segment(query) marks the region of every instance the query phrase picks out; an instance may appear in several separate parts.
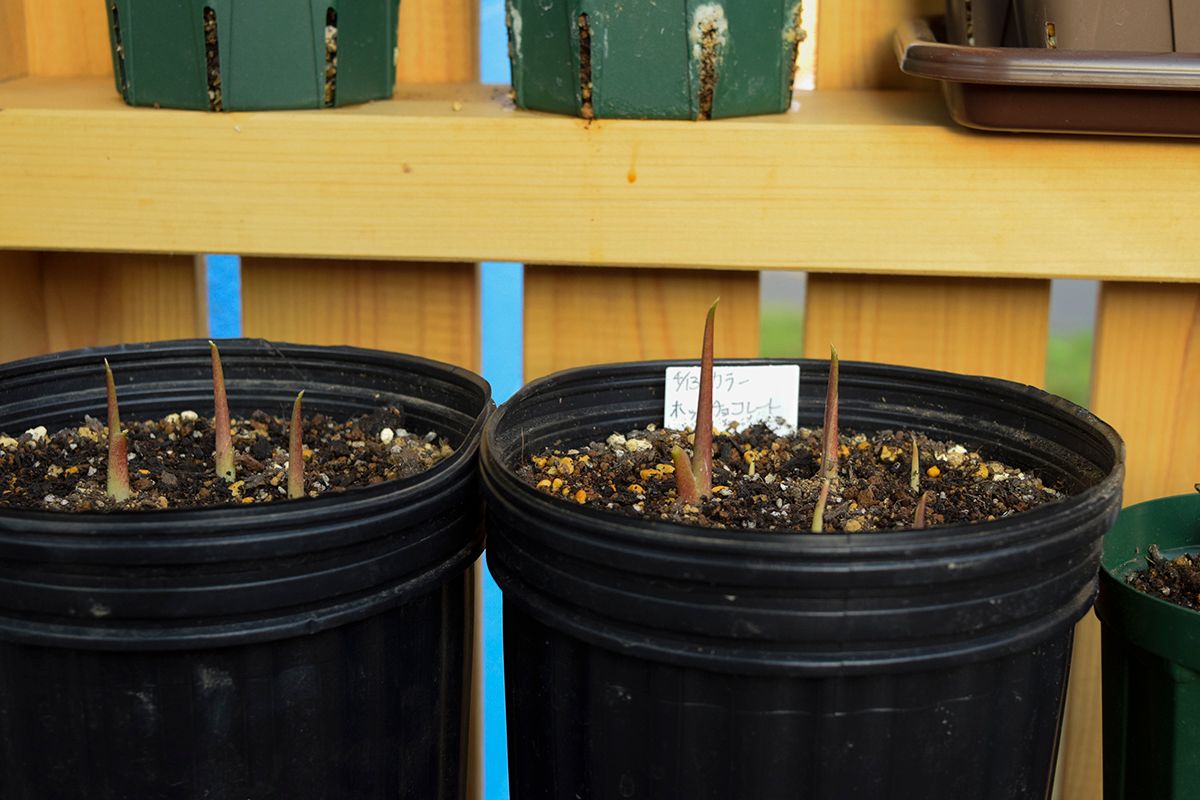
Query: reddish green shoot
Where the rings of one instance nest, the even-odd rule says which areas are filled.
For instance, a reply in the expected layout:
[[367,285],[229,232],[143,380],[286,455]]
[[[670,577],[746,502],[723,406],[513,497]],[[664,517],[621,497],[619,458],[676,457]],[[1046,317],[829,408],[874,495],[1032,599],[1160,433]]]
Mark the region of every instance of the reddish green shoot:
[[926,516],[928,492],[922,492],[918,501],[914,517],[914,523],[913,528],[918,530],[926,528]]
[[218,349],[215,343],[210,339],[210,344],[215,412],[214,422],[215,436],[215,459],[217,476],[229,482],[234,481],[236,474],[232,444],[230,414],[227,399],[223,370]]
[[675,469],[676,483],[676,494],[679,502],[690,505],[697,506],[700,501],[700,497],[691,464],[684,450],[678,446],[673,446],[672,451],[672,458]]
[[910,484],[911,488],[914,493],[920,492],[920,470],[919,453],[917,441],[915,434],[912,434],[912,451],[910,475]]
[[713,425],[712,421],[714,340],[715,317],[719,297],[709,309],[706,319],[702,347],[700,381],[697,405],[697,417],[694,431],[693,454],[690,463],[681,449],[677,447],[672,452],[675,467],[677,499],[683,504],[698,505],[701,499],[711,495],[713,466]]
[[289,463],[288,474],[288,498],[295,499],[305,496],[304,487],[304,465],[302,433],[301,401],[305,391],[300,391],[294,401],[290,429]]
[[839,358],[836,349],[831,346],[831,351],[824,422],[822,456],[822,476],[831,479],[836,476],[840,451],[840,443],[838,427],[839,379]]
[[836,349],[831,346],[831,353],[827,389],[822,445],[822,460],[821,469],[822,485],[814,511],[812,532],[819,533],[824,530],[824,516],[832,484],[836,480],[838,462],[840,454],[840,441],[838,429],[838,410],[839,358]]
[[108,361],[104,359],[106,378],[108,418],[108,452],[107,475],[107,492],[110,497],[119,502],[127,500],[132,494],[129,481],[126,432],[122,431],[121,426],[114,377]]

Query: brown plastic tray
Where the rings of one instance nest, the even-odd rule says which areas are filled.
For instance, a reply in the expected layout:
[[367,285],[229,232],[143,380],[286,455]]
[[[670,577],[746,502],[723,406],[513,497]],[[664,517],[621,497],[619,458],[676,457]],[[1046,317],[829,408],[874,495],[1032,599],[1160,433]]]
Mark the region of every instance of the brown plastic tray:
[[972,128],[1001,131],[1174,136],[1200,136],[1200,54],[1108,52],[1029,48],[970,47],[941,42],[942,17],[909,21],[896,32],[895,47],[901,70],[908,74],[941,81],[949,112],[957,123]]

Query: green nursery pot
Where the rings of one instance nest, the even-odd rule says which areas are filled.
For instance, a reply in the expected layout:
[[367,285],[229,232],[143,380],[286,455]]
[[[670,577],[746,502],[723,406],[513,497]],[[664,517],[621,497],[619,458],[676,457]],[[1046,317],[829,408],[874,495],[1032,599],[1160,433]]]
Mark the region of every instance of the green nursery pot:
[[[129,105],[212,110],[258,110],[339,106],[390,97],[394,86],[399,0],[106,0],[116,86]],[[336,29],[336,42],[327,39],[327,24]]]
[[507,0],[507,18],[516,104],[523,108],[601,118],[700,119],[783,112],[790,107],[797,49],[805,37],[800,25],[800,0],[680,0],[671,3],[652,0]]
[[1166,558],[1200,551],[1200,495],[1186,495],[1147,502],[1125,509],[1105,539],[1097,613],[1102,623],[1104,776],[1105,798],[1153,798],[1157,800],[1200,799],[1200,613],[1136,590],[1124,583],[1127,574],[1146,568],[1145,555],[1150,545],[1157,544]]

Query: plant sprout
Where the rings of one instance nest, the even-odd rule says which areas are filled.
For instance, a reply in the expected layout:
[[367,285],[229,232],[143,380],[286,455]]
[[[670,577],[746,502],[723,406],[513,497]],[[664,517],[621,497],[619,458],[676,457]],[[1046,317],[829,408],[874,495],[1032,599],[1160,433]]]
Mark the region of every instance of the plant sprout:
[[304,497],[304,471],[301,420],[301,402],[305,391],[301,390],[294,401],[290,429],[289,463],[288,468],[288,498],[293,499]]
[[915,511],[913,528],[918,530],[926,528],[926,515],[928,492],[922,492]]
[[129,481],[127,445],[127,433],[121,430],[121,426],[114,378],[108,360],[104,359],[106,378],[108,426],[107,494],[118,502],[126,501],[132,494]]
[[915,434],[912,434],[912,452],[910,482],[911,487],[914,493],[920,492],[920,472],[919,453],[917,441]]
[[709,310],[706,319],[702,347],[700,381],[697,408],[697,417],[694,431],[693,456],[689,462],[683,449],[677,446],[672,449],[672,458],[675,466],[676,496],[681,503],[695,506],[699,504],[702,497],[710,496],[712,489],[713,424],[712,419],[714,334],[715,314],[720,298],[716,298]]
[[840,441],[838,433],[838,406],[839,360],[836,348],[831,346],[831,353],[827,388],[822,445],[822,458],[821,469],[822,485],[814,511],[812,533],[819,533],[824,531],[824,516],[832,484],[837,476],[837,468],[840,452]]
[[234,482],[236,474],[232,444],[230,416],[220,355],[215,343],[209,339],[211,356],[215,413],[214,419],[215,439],[215,459],[217,476],[229,482]]

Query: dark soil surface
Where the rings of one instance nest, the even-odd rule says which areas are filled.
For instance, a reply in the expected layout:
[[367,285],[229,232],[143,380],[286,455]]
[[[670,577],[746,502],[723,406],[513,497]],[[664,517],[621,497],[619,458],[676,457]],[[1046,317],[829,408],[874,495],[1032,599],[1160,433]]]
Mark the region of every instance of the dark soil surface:
[[[709,527],[790,531],[810,531],[819,488],[821,431],[801,428],[792,435],[780,437],[762,425],[714,437],[713,495],[696,507],[681,504],[676,500],[671,451],[677,443],[690,453],[690,434],[651,426],[576,448],[550,450],[531,457],[517,472],[528,484],[568,502],[588,505],[642,518],[671,520]],[[927,493],[926,526],[991,520],[1024,511],[1064,496],[1036,476],[988,458],[961,445],[916,434],[919,456],[919,491],[912,490],[912,435],[906,432],[883,431],[866,434],[847,433],[841,437],[839,477],[831,491],[823,526],[826,532],[860,532],[912,528],[920,493]]]
[[[256,411],[247,419],[234,419],[231,423],[237,480],[229,483],[216,475],[214,459],[215,439],[211,420],[186,411],[158,420],[122,423],[128,433],[129,475],[133,496],[120,504],[106,494],[107,426],[89,416],[83,425],[49,434],[44,427],[32,429],[17,437],[0,435],[0,508],[73,511],[125,509],[158,509],[260,503],[286,499],[289,420]],[[303,419],[306,493],[312,497],[421,473],[453,452],[446,441],[433,432],[421,435],[403,430],[403,412],[392,406],[343,422],[318,414]]]
[[206,69],[210,110],[221,111],[223,107],[217,21],[214,10],[206,8],[204,12],[204,33],[206,53]]
[[1193,610],[1200,610],[1200,553],[1181,555],[1173,559],[1166,559],[1155,544],[1150,546],[1147,557],[1147,569],[1129,575],[1126,580],[1129,585],[1139,590]]

